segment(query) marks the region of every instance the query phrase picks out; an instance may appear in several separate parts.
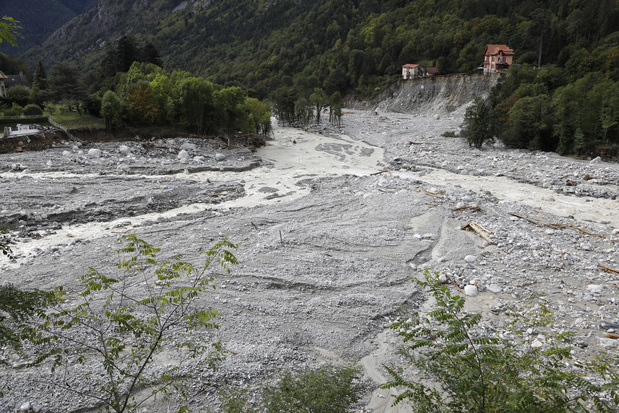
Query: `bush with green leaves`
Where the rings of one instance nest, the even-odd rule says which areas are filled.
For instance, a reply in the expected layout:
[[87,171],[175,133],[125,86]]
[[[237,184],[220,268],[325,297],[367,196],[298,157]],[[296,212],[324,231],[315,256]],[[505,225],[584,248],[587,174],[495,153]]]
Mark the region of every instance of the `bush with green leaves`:
[[[44,315],[46,307],[55,302],[55,297],[53,293],[39,290],[21,290],[10,284],[0,285],[0,348],[13,356],[15,351],[20,351],[22,347],[22,342],[25,337],[23,333],[29,331],[29,321],[33,318]],[[0,358],[0,364],[5,364],[7,359],[4,356]]]
[[454,131],[444,131],[441,136],[446,137],[448,137],[453,138],[458,136],[458,134]]
[[34,104],[29,104],[24,107],[23,114],[29,116],[39,115],[43,115],[43,110],[38,105]]
[[493,109],[489,101],[477,96],[471,105],[466,109],[464,121],[461,134],[468,142],[470,146],[479,149],[486,143],[492,143],[494,140],[494,118]]
[[10,107],[8,107],[8,103],[6,107],[2,109],[2,115],[5,116],[23,116],[23,107],[18,104],[13,102]]
[[224,395],[223,411],[227,413],[245,413],[254,412],[269,413],[292,412],[317,413],[346,413],[350,407],[359,400],[366,389],[360,380],[361,372],[357,367],[327,365],[317,369],[307,368],[297,373],[286,371],[275,382],[261,386],[257,392],[259,396],[256,402],[250,403],[247,395],[248,389],[235,389]]
[[[409,314],[405,320],[393,324],[391,328],[398,330],[406,345],[399,352],[404,357],[408,371],[399,366],[386,366],[392,379],[380,387],[405,389],[395,398],[394,405],[403,402],[409,403],[415,412],[503,412],[616,412],[619,405],[619,376],[616,369],[617,360],[572,361],[569,334],[549,335],[542,347],[527,346],[523,341],[512,341],[493,335],[486,334],[480,324],[482,318],[480,314],[468,314],[463,311],[465,298],[451,293],[450,287],[438,282],[438,273],[432,275],[426,268],[425,279],[415,281],[421,286],[429,289],[437,307],[425,314],[420,311]],[[525,317],[516,317],[512,323],[515,328],[526,330],[526,325],[545,326],[553,321],[552,314],[543,302],[535,305]],[[414,379],[409,378],[412,366]],[[590,377],[598,378],[594,382]]]
[[[207,290],[214,288],[213,281],[218,275],[214,270],[215,264],[228,273],[231,265],[238,263],[231,250],[238,247],[224,238],[204,253],[206,257],[204,265],[195,265],[182,259],[181,254],[160,262],[157,258],[159,250],[133,234],[123,237],[125,245],[117,251],[120,255],[119,276],[113,278],[93,269],[79,277],[80,287],[78,294],[70,294],[62,289],[57,292],[60,302],[49,311],[41,324],[32,328],[31,339],[42,350],[38,360],[51,360],[53,372],[61,368],[64,373],[53,377],[52,385],[94,401],[101,408],[113,412],[136,411],[145,401],[158,394],[165,398],[173,392],[183,400],[188,396],[180,373],[192,359],[215,366],[223,354],[223,349],[213,331],[219,327],[213,320],[219,311],[205,308],[200,299]],[[163,351],[175,362],[162,366],[153,366],[155,356]],[[137,391],[147,390],[148,396],[136,396]]]

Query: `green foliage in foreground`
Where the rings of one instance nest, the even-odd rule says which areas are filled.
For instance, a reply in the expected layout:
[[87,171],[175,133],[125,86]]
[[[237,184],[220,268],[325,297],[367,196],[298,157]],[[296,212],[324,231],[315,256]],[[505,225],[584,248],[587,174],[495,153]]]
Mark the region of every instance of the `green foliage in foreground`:
[[16,44],[16,36],[19,29],[19,22],[9,17],[5,16],[0,19],[0,45],[4,41],[6,41],[13,46],[17,45]]
[[[21,350],[23,337],[22,332],[27,328],[28,322],[31,318],[43,315],[46,307],[56,301],[53,293],[37,290],[21,290],[16,288],[10,284],[0,286],[0,347],[8,346],[13,350]],[[0,245],[0,249],[5,252],[3,245]],[[0,364],[6,361],[2,358]]]
[[[107,411],[119,412],[134,411],[145,401],[158,394],[162,394],[164,398],[173,393],[186,401],[188,396],[179,375],[181,370],[189,360],[196,359],[213,367],[222,357],[222,347],[214,334],[218,326],[213,320],[219,311],[204,308],[204,303],[199,300],[207,290],[214,288],[212,283],[218,275],[212,267],[217,266],[229,273],[230,265],[238,263],[231,250],[238,247],[224,239],[204,253],[206,257],[204,265],[195,266],[178,255],[168,260],[157,260],[157,254],[161,251],[132,234],[122,238],[127,243],[117,251],[120,255],[119,274],[115,279],[91,268],[89,272],[79,277],[81,288],[76,294],[69,294],[59,289],[58,296],[61,301],[43,318],[43,322],[31,330],[31,340],[41,351],[38,360],[52,359],[52,371],[62,370],[64,374],[55,375],[51,384],[64,391],[76,393],[95,402]],[[164,366],[152,367],[154,357],[164,350],[174,362]],[[147,397],[136,398],[136,391],[148,389]]]
[[[401,353],[408,365],[419,371],[412,380],[408,378],[402,368],[386,367],[392,378],[383,388],[405,388],[396,398],[394,404],[409,402],[415,412],[477,412],[481,413],[492,412],[616,412],[619,405],[619,374],[606,361],[576,362],[573,367],[567,367],[570,360],[569,334],[550,336],[541,348],[533,348],[522,342],[516,343],[485,333],[480,325],[481,315],[463,313],[464,298],[451,293],[448,286],[441,285],[436,274],[431,275],[426,268],[425,281],[416,281],[420,286],[428,288],[436,302],[436,308],[425,314],[415,312],[406,320],[393,324],[391,328],[399,330],[406,344]],[[521,331],[534,324],[540,328],[552,322],[552,315],[545,305],[538,304],[523,318],[515,319],[513,326]],[[595,377],[605,384],[593,383],[588,377]]]
[[260,412],[269,413],[292,412],[321,413],[343,413],[360,398],[365,388],[359,380],[361,375],[360,370],[353,367],[327,365],[315,370],[308,368],[298,373],[285,371],[275,383],[261,386],[259,390],[259,402],[252,404],[248,403],[248,396],[236,390],[226,395],[222,411],[228,413],[237,413]]

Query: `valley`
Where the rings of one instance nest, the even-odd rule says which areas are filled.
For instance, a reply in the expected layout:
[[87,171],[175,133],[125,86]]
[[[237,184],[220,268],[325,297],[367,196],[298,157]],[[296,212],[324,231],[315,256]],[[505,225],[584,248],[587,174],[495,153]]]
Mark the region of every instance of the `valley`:
[[[444,112],[438,108],[411,114],[372,110],[345,109],[342,130],[323,125],[308,131],[276,126],[273,139],[253,153],[244,149],[229,149],[215,142],[180,138],[146,144],[133,142],[79,143],[70,142],[48,151],[1,155],[0,186],[5,194],[0,207],[4,219],[18,222],[16,262],[0,258],[2,280],[26,289],[74,285],[74,277],[92,266],[111,273],[119,235],[135,233],[168,254],[184,253],[190,260],[224,234],[232,241],[241,243],[231,275],[217,279],[217,289],[202,299],[205,307],[221,309],[219,337],[230,352],[216,373],[195,364],[184,365],[183,372],[191,372],[191,411],[219,410],[218,388],[222,385],[251,386],[286,368],[318,367],[324,363],[361,363],[370,390],[356,412],[403,412],[391,406],[389,391],[374,388],[388,377],[381,365],[399,361],[394,350],[402,343],[388,325],[424,303],[425,293],[409,280],[422,274],[424,267],[450,276],[459,286],[476,285],[480,294],[467,300],[468,309],[485,314],[484,325],[498,332],[506,332],[506,314],[526,311],[530,298],[543,291],[558,319],[549,331],[532,332],[526,339],[529,343],[568,329],[575,332],[574,356],[588,358],[602,351],[617,353],[617,341],[607,338],[604,324],[618,323],[617,276],[599,267],[618,268],[619,256],[618,163],[576,160],[554,154],[505,149],[499,144],[481,151],[470,149],[464,140],[440,136],[443,132],[459,128],[462,112]],[[92,404],[81,396],[49,388],[49,369],[3,370],[2,376],[14,386],[3,400],[1,412],[9,412],[27,402],[44,411],[87,411]],[[489,231],[490,242],[460,227],[474,221]],[[155,402],[147,410],[167,412],[168,404]]]

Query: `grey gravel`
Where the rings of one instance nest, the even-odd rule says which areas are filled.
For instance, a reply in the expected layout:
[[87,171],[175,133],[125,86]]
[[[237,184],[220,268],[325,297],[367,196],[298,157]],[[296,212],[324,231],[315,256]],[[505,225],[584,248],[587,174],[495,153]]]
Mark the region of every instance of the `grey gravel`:
[[[415,114],[346,110],[343,130],[324,125],[309,132],[278,127],[273,142],[254,153],[247,149],[228,149],[222,144],[183,137],[153,142],[61,143],[45,152],[0,155],[0,216],[18,242],[15,263],[0,257],[0,280],[25,288],[75,287],[75,277],[89,266],[113,273],[118,236],[133,232],[170,254],[181,252],[190,260],[224,234],[241,245],[237,254],[241,264],[217,281],[217,289],[203,299],[204,305],[221,309],[219,336],[231,352],[216,373],[198,364],[187,364],[183,371],[191,374],[191,410],[219,409],[216,388],[224,384],[255,386],[283,369],[346,362],[361,363],[368,379],[378,384],[388,377],[381,364],[397,361],[398,336],[387,326],[403,317],[401,312],[426,306],[426,294],[409,279],[421,276],[424,267],[441,273],[446,284],[467,292],[467,310],[483,312],[483,328],[509,338],[508,315],[525,313],[534,299],[543,293],[557,321],[548,331],[527,331],[528,347],[543,347],[550,336],[570,330],[575,333],[573,356],[584,359],[605,352],[617,352],[617,341],[605,335],[619,324],[618,276],[602,268],[619,268],[619,165],[598,160],[578,160],[547,153],[509,150],[497,144],[478,152],[459,139],[441,137],[442,132],[458,129],[464,112],[423,112]],[[46,412],[88,411],[95,404],[89,399],[51,387],[45,381],[52,376],[48,365],[37,369],[0,367],[0,377],[13,385],[0,401],[0,412],[11,412],[27,403]],[[393,411],[388,390],[375,389],[356,407],[356,412]],[[472,222],[482,225],[491,241],[461,227]],[[156,402],[147,411],[167,411],[167,405]],[[10,358],[14,366],[23,366],[23,360]]]

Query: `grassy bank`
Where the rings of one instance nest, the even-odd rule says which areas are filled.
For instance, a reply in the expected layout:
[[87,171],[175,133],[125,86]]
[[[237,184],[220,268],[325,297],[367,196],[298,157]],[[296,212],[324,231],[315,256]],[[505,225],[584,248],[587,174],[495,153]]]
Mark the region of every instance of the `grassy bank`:
[[66,111],[61,111],[54,113],[50,113],[49,117],[54,121],[62,125],[68,129],[80,129],[84,128],[95,129],[105,129],[105,122],[103,119],[84,113],[81,116],[78,112]]

